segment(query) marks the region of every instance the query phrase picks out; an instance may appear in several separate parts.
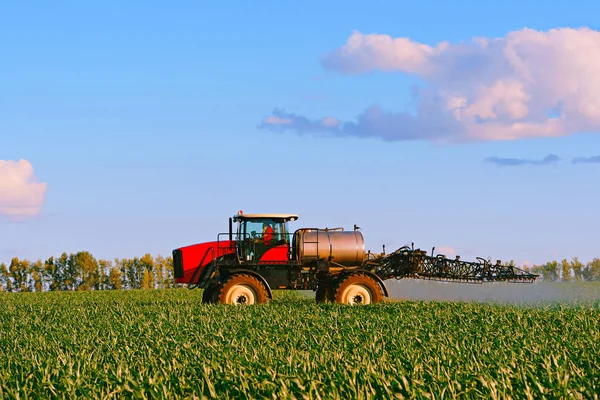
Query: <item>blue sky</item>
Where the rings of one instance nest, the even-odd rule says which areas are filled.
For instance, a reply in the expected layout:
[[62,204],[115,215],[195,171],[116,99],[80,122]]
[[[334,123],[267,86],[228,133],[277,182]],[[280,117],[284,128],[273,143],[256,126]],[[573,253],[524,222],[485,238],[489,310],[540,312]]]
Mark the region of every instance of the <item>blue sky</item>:
[[[600,256],[597,246],[600,162],[600,138],[594,93],[585,90],[599,83],[587,72],[600,69],[597,35],[600,6],[594,2],[404,2],[292,1],[150,2],[21,2],[0,3],[0,160],[6,161],[0,170],[0,261],[9,262],[12,257],[38,259],[86,249],[103,259],[140,256],[146,253],[168,255],[176,247],[215,239],[217,233],[227,231],[227,218],[238,211],[299,213],[295,226],[362,226],[367,248],[378,252],[384,243],[388,251],[413,242],[420,248],[443,247],[454,249],[464,259],[479,256],[533,263],[578,256],[584,262]],[[476,79],[480,64],[462,56],[458,44],[477,38],[523,38],[524,27],[540,32],[546,45],[519,48],[532,79],[511,75],[506,87],[493,85],[507,76],[490,74],[486,87],[494,89],[499,130],[489,134],[480,123],[487,103],[478,91],[485,83]],[[473,123],[459,125],[424,111],[413,119],[400,114],[411,107],[415,87],[440,93],[456,89],[473,103]],[[562,107],[568,125],[552,133],[520,135],[507,128],[513,117],[525,121],[536,111],[549,113],[549,97]],[[339,52],[355,32],[374,38],[408,38],[413,49],[428,47],[419,63],[392,45],[373,47],[364,35],[357,50]],[[378,107],[393,117],[349,129],[369,107]],[[502,63],[501,55],[477,48],[495,68]],[[447,58],[434,52],[439,42],[451,43]],[[340,126],[319,130],[321,118],[333,118]],[[548,34],[553,28],[589,29],[571,34]],[[278,108],[284,124],[264,125]],[[36,176],[14,173],[25,168],[25,159]],[[448,142],[432,140],[448,127]],[[431,65],[440,67],[439,73],[423,73]],[[327,57],[334,58],[335,69],[323,63]],[[15,176],[30,180],[17,187]],[[591,162],[571,163],[582,156]]]

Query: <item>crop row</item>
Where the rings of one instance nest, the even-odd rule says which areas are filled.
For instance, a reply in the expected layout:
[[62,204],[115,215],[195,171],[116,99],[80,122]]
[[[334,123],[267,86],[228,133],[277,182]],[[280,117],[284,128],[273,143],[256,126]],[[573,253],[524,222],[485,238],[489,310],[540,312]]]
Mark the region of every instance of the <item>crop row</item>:
[[600,312],[598,302],[573,306],[518,307],[475,303],[404,301],[357,307],[315,303],[309,299],[281,296],[270,304],[246,307],[201,304],[201,290],[171,289],[150,291],[0,294],[0,398],[71,398],[75,397],[112,398],[132,397],[145,398],[291,398],[404,398],[476,397],[487,398],[536,397],[593,398],[600,392]]

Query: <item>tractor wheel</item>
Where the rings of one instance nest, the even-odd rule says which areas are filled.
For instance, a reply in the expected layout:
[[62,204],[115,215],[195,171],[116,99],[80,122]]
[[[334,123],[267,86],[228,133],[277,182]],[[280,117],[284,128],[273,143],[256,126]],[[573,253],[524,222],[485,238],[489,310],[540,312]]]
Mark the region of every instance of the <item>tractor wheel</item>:
[[334,300],[333,295],[333,286],[329,283],[322,282],[324,283],[319,282],[316,292],[316,302],[319,303],[330,302],[331,304]]
[[256,278],[247,274],[235,274],[228,277],[218,288],[216,297],[218,302],[223,304],[238,305],[248,305],[264,303],[267,301],[268,297],[265,285]]
[[362,305],[378,303],[383,300],[383,293],[380,286],[374,279],[367,275],[359,273],[359,274],[350,275],[344,278],[336,285],[333,296],[335,303],[355,305]]

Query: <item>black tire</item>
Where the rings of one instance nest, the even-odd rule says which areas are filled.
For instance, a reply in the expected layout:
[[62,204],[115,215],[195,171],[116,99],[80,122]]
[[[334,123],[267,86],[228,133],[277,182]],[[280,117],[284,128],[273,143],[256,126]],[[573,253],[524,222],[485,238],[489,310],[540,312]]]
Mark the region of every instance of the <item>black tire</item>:
[[263,283],[251,275],[241,273],[229,276],[222,284],[218,286],[216,297],[218,302],[222,304],[239,305],[248,305],[266,303],[268,299],[267,291]]
[[383,293],[381,288],[375,279],[363,273],[356,273],[342,278],[337,284],[334,291],[333,298],[336,303],[354,305],[362,305],[380,303],[383,299]]

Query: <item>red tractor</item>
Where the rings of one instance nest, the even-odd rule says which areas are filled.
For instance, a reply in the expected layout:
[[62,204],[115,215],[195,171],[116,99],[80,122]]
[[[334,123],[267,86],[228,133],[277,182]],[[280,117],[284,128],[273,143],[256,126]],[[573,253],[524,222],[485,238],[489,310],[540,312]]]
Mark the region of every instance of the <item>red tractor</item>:
[[457,281],[507,281],[532,282],[538,275],[529,274],[515,267],[503,266],[499,261],[494,265],[483,259],[477,262],[464,262],[458,257],[449,259],[442,255],[429,256],[423,251],[405,246],[388,255],[384,253],[377,255],[365,251],[364,238],[356,224],[351,232],[340,228],[300,228],[291,233],[287,224],[298,219],[296,214],[245,214],[241,211],[229,219],[229,233],[218,233],[216,241],[182,247],[173,251],[175,282],[204,289],[203,303],[244,304],[259,304],[272,299],[272,290],[316,290],[316,301],[350,304],[370,304],[379,302],[389,294],[383,280],[394,278],[399,279],[407,277]]

